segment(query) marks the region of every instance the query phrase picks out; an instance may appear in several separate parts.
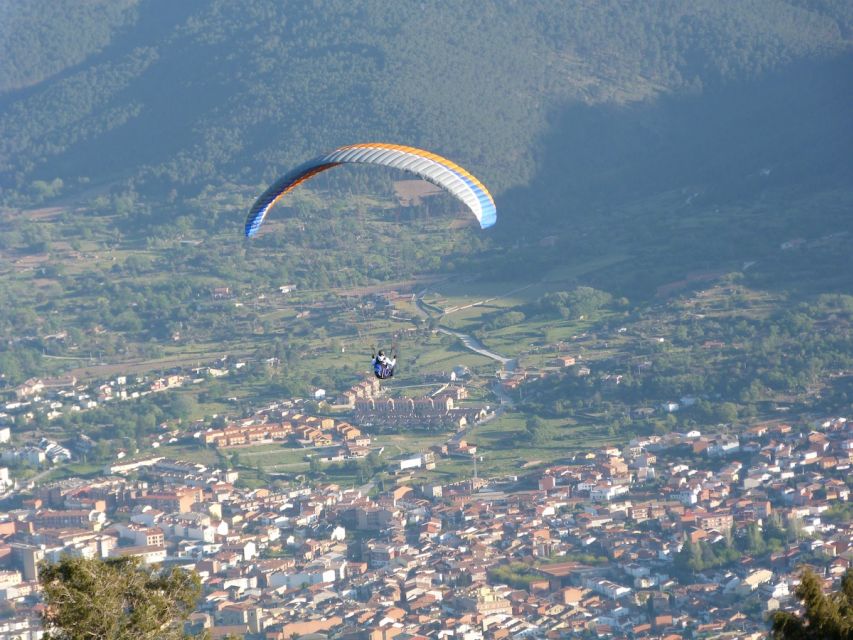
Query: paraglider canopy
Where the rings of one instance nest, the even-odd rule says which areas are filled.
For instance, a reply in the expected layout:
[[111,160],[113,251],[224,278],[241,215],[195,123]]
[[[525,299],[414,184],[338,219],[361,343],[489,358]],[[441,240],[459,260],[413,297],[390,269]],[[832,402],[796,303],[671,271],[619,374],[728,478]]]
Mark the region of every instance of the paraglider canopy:
[[492,196],[479,180],[463,168],[447,159],[424,150],[406,146],[382,143],[363,143],[342,147],[302,164],[280,177],[253,204],[245,224],[245,235],[250,238],[257,233],[267,214],[277,201],[300,184],[322,172],[339,165],[357,163],[378,165],[400,169],[414,174],[442,188],[464,203],[470,209],[484,230],[496,223],[496,208]]

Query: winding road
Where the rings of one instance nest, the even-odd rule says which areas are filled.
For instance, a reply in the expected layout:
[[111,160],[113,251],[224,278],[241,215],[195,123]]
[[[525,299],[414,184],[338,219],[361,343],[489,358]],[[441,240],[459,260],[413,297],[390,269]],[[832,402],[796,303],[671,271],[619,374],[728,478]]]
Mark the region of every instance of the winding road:
[[444,334],[453,336],[459,339],[465,347],[474,352],[481,355],[499,362],[510,371],[515,367],[515,360],[505,357],[488,350],[478,339],[470,335],[455,331],[439,326],[438,331]]
[[[453,330],[440,325],[436,328],[441,333],[455,337],[460,340],[465,347],[478,354],[496,361],[509,371],[514,370],[516,363],[515,359],[508,358],[488,350],[482,342],[473,336]],[[433,317],[428,310],[429,305],[421,299],[426,290],[424,290],[417,295],[416,300],[416,308],[428,319]],[[481,302],[454,309],[456,310],[471,307],[483,303]]]
[[[440,325],[436,329],[442,333],[459,339],[465,347],[473,352],[499,362],[508,371],[513,371],[517,365],[517,361],[488,350],[482,342],[471,335],[449,329]],[[512,398],[506,393],[499,380],[493,380],[489,387],[499,401],[499,406],[487,417],[475,424],[480,425],[490,422],[505,412],[513,408]],[[426,291],[426,289],[416,295],[416,308],[428,319],[433,318],[428,309],[432,309],[445,315],[443,310],[424,302],[422,298]],[[473,425],[468,425],[452,435],[448,442],[456,443],[465,438]],[[468,308],[484,302],[480,302],[453,309]]]

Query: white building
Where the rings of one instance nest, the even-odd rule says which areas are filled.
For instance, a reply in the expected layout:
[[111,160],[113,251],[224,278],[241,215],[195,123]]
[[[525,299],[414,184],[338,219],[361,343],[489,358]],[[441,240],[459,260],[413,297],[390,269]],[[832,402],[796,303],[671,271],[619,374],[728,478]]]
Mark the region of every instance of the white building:
[[12,486],[13,482],[10,477],[8,468],[4,467],[0,467],[0,491],[4,491]]
[[314,567],[308,565],[300,571],[285,572],[285,571],[273,573],[268,576],[268,582],[271,587],[275,588],[283,586],[289,588],[299,588],[305,584],[311,585],[325,582],[332,583],[343,577],[343,572],[347,562],[343,560],[339,571],[332,567],[326,568],[322,566]]
[[615,600],[631,593],[631,589],[605,579],[589,578],[586,582],[586,586],[595,592],[608,598]]
[[420,468],[424,462],[421,455],[415,457],[403,459],[399,461],[399,470],[403,470],[415,468]]
[[593,487],[590,491],[590,500],[602,502],[611,500],[618,496],[622,495],[628,492],[630,488],[626,485],[616,484],[612,485],[600,484]]
[[151,546],[136,546],[132,547],[121,547],[115,548],[110,551],[110,557],[116,557],[133,556],[142,558],[144,564],[158,564],[164,562],[167,556],[165,547]]

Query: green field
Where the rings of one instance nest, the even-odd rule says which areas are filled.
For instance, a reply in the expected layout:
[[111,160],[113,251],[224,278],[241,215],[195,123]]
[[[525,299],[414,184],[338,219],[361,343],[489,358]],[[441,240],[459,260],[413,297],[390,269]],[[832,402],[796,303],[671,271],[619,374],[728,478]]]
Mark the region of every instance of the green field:
[[614,438],[608,437],[606,428],[588,423],[581,424],[573,419],[555,419],[542,421],[549,433],[545,441],[539,444],[532,444],[525,430],[526,417],[518,413],[508,413],[486,424],[473,428],[467,438],[468,442],[478,446],[478,455],[483,457],[481,465],[485,475],[492,474],[519,473],[524,465],[536,461],[548,463],[568,458],[581,451],[586,451],[611,443]]

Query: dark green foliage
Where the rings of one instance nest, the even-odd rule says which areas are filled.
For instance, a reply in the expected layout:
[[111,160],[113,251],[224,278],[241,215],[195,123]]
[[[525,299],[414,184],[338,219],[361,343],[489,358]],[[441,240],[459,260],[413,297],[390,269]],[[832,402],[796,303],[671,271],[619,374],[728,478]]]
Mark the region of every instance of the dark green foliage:
[[81,3],[74,0],[36,0],[23,3],[10,3],[3,8],[3,24],[0,29],[0,93],[37,84],[43,80],[79,63],[105,46],[120,34],[120,30],[135,20],[137,0],[99,0]]
[[201,592],[199,576],[179,569],[157,570],[144,566],[138,558],[122,558],[107,560],[77,558],[65,556],[58,563],[43,565],[40,578],[47,607],[45,617],[49,640],[175,640],[187,637],[183,632],[183,623],[194,609]]
[[758,555],[763,554],[766,550],[766,544],[760,527],[755,523],[750,523],[747,527],[745,534],[741,535],[738,539],[743,541],[742,545],[747,552],[753,555]]
[[805,608],[805,614],[801,617],[788,612],[776,612],[772,619],[772,639],[777,640],[848,640],[853,637],[853,569],[848,569],[842,580],[841,590],[836,593],[824,594],[821,578],[809,569],[805,569],[802,575],[800,584],[795,593]]
[[[86,412],[71,413],[60,418],[58,424],[70,430],[82,430],[100,442],[106,443],[111,440],[121,442],[124,447],[139,446],[149,436],[156,433],[158,425],[167,420],[186,420],[196,411],[197,405],[193,397],[186,393],[164,393],[150,397],[118,403],[106,404]],[[100,460],[111,452],[105,448],[96,452],[96,458]]]
[[843,523],[853,521],[853,502],[835,502],[822,516],[823,519],[833,523]]
[[529,442],[536,446],[542,446],[550,442],[553,436],[552,431],[543,421],[534,415],[527,418],[525,425],[526,436]]
[[763,555],[769,552],[778,552],[789,543],[795,541],[802,536],[799,530],[800,523],[795,520],[783,520],[775,513],[766,520],[763,530],[757,523],[752,523],[736,532],[727,532],[725,539],[717,543],[712,543],[701,540],[695,544],[688,539],[675,557],[674,567],[683,578],[688,578],[704,570],[730,565],[740,559],[745,554],[756,556]]
[[18,384],[23,382],[41,368],[42,359],[40,351],[24,346],[18,345],[13,349],[4,349],[4,345],[0,345],[0,370],[4,375],[5,381],[9,384]]
[[536,572],[534,568],[522,562],[514,562],[494,567],[487,572],[491,583],[504,584],[517,588],[524,589],[529,588],[531,582],[544,579],[542,574]]
[[[853,317],[848,309],[852,297],[844,295],[824,295],[810,303],[799,304],[761,320],[733,314],[726,317],[683,320],[678,306],[670,317],[664,309],[657,309],[658,318],[668,317],[677,325],[674,342],[680,348],[671,350],[666,344],[635,347],[634,355],[650,365],[641,369],[625,366],[623,361],[604,360],[596,362],[594,375],[579,378],[570,370],[528,385],[523,398],[527,408],[540,416],[564,417],[578,411],[603,411],[609,406],[611,412],[627,414],[631,407],[644,406],[658,409],[657,418],[664,419],[658,407],[661,403],[688,395],[699,398],[694,405],[683,407],[674,419],[702,424],[733,423],[737,420],[749,418],[769,398],[778,393],[801,394],[833,373],[853,367],[853,333],[850,328]],[[825,406],[845,407],[849,397],[840,379],[836,388],[830,387],[825,394]],[[597,372],[623,374],[620,385],[608,384]],[[724,348],[709,350],[702,345],[707,341],[722,344]],[[632,418],[624,426],[642,427],[642,421]]]
[[506,311],[497,313],[483,324],[483,329],[487,331],[499,329],[523,323],[525,319],[525,314],[520,311],[514,310],[512,311]]
[[694,543],[688,539],[675,557],[674,565],[676,572],[684,578],[688,578],[704,570],[729,565],[740,559],[741,553],[727,542],[717,544],[701,541]]
[[612,302],[612,296],[605,292],[597,290],[591,287],[579,287],[572,291],[561,291],[549,293],[538,299],[531,307],[530,312],[535,315],[543,315],[547,317],[555,317],[565,319],[576,319],[589,316]]
[[362,138],[405,138],[458,158],[501,191],[529,179],[537,155],[532,142],[542,130],[551,111],[568,102],[621,103],[649,97],[661,90],[692,91],[742,78],[752,78],[799,58],[828,55],[844,50],[843,25],[849,21],[849,10],[815,3],[803,9],[778,0],[744,4],[735,0],[651,5],[616,1],[564,4],[541,0],[519,4],[490,0],[473,12],[457,3],[424,6],[417,2],[365,2],[356,7],[344,0],[315,5],[254,0],[236,5],[221,0],[199,5],[183,3],[43,3],[10,12],[0,69],[0,90],[38,83],[65,69],[54,81],[12,98],[0,125],[3,181],[22,187],[47,174],[114,178],[131,172],[164,192],[166,187],[239,179],[254,184],[273,177],[273,172],[321,149]]

